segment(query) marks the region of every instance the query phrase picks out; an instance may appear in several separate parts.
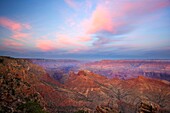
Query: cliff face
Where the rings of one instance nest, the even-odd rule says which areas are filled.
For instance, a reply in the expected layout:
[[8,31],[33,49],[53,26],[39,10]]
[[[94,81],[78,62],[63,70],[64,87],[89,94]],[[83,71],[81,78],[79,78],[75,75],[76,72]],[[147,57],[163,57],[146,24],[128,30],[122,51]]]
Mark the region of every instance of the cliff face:
[[[98,113],[106,112],[107,113],[112,112],[119,113],[117,112],[130,113],[135,113],[140,110],[146,108],[141,108],[144,106],[139,106],[139,104],[143,104],[143,103],[147,106],[146,110],[152,108],[153,110],[154,111],[159,112],[166,111],[170,111],[170,83],[167,81],[158,80],[158,79],[147,78],[143,76],[139,76],[138,78],[128,79],[129,80],[113,79],[108,79],[104,77],[89,71],[85,70],[82,70],[77,73],[78,74],[72,73],[70,76],[68,80],[64,85],[66,85],[68,89],[75,92],[79,92],[81,94],[85,96],[84,99],[85,104],[89,109],[94,110]],[[151,105],[155,105],[157,107],[155,107]]]
[[[50,77],[43,68],[37,65],[30,63],[30,61],[22,59],[18,59],[7,57],[0,57],[0,101],[0,111],[3,113],[10,112],[8,113],[15,112],[23,112],[25,109],[25,112],[32,112],[41,113],[45,111],[52,112],[57,112],[56,108],[58,104],[63,102],[65,98],[67,98],[61,91],[61,93],[56,90],[58,87],[63,88],[62,84],[59,83]],[[32,111],[35,110],[37,111]]]
[[147,77],[156,78],[164,80],[166,80],[170,81],[170,61],[168,60],[104,60],[100,61],[83,64],[80,68],[84,70],[84,69],[92,71],[95,73],[105,76],[109,78],[115,78],[126,79],[138,77],[140,75]]
[[21,112],[19,113],[26,112],[45,112],[45,103],[39,92],[37,92],[34,86],[39,82],[37,74],[40,76],[45,73],[44,72],[39,70],[41,70],[41,68],[24,60],[19,60],[6,57],[0,57],[0,112],[4,113]]
[[57,80],[61,83],[63,83],[68,79],[68,75],[70,71],[78,72],[80,70],[88,70],[100,75],[104,76],[108,78],[113,78],[126,79],[135,78],[139,76],[143,76],[147,77],[160,79],[170,81],[170,60],[111,60],[91,61],[81,62],[83,61],[69,60],[39,60],[33,59],[32,62],[39,65],[44,68],[49,75],[53,78]]
[[[60,112],[64,113],[83,112],[85,111],[90,112],[114,112],[135,113],[143,108],[143,103],[148,110],[152,107],[152,103],[157,106],[153,110],[160,110],[162,111],[170,112],[170,84],[168,81],[149,78],[142,76],[135,78],[124,80],[118,78],[110,79],[95,73],[88,70],[81,70],[77,72],[69,72],[68,76],[64,83],[61,84],[52,77],[41,67],[31,63],[29,60],[9,58],[7,57],[0,57],[0,112],[4,113],[5,112],[23,112],[21,111],[30,112],[36,112],[32,110],[37,110],[36,113],[41,112],[47,111],[51,113],[56,113]],[[142,106],[139,105],[143,102]]]

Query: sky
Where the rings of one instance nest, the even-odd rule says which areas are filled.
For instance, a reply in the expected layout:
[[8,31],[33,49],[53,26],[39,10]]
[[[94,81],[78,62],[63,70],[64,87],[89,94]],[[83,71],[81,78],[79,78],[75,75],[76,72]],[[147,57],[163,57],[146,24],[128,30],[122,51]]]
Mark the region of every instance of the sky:
[[35,58],[65,58],[88,59],[170,59],[170,0],[0,0],[0,55],[4,56]]

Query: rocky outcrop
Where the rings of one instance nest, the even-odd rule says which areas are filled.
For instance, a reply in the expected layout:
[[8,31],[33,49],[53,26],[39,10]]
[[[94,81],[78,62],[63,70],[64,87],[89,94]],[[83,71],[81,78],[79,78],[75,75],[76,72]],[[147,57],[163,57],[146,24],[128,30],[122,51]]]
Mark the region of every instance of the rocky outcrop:
[[36,113],[41,112],[41,113],[45,112],[46,108],[45,107],[45,103],[43,99],[39,93],[35,89],[33,82],[38,82],[35,75],[31,75],[32,78],[30,80],[28,73],[31,74],[32,72],[29,73],[29,68],[33,68],[29,63],[23,60],[18,60],[6,57],[0,57],[0,100],[0,112],[3,113],[14,113],[33,112],[37,111]]
[[120,113],[118,111],[112,108],[105,106],[97,106],[96,109],[95,113]]
[[138,107],[138,109],[137,113],[159,113],[160,106],[157,104],[150,101],[144,100],[142,101],[141,101]]

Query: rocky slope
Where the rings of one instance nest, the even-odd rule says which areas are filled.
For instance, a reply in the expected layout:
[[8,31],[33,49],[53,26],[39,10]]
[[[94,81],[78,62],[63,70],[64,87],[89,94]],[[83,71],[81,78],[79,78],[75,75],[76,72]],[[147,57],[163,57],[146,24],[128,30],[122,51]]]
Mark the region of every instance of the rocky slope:
[[31,112],[36,113],[41,112],[43,112],[42,113],[46,111],[45,104],[45,102],[40,94],[36,91],[35,87],[38,82],[39,82],[38,77],[45,73],[44,72],[39,70],[41,70],[41,68],[24,60],[20,60],[7,57],[0,57],[0,112],[3,113],[11,113],[15,112],[20,113],[26,112],[24,113]]
[[[53,113],[64,112],[73,112],[78,110],[80,103],[76,101],[77,97],[80,93],[70,91],[63,86],[63,85],[59,83],[49,76],[43,68],[37,65],[33,64],[28,60],[22,59],[18,59],[7,57],[0,57],[0,101],[0,112],[4,113],[19,112],[23,112],[28,113],[26,112],[36,113],[49,112]],[[80,94],[80,98],[82,98],[81,96]]]
[[[36,113],[40,112],[61,113],[87,112],[106,113],[116,113],[120,112],[125,113],[135,113],[141,110],[145,110],[152,109],[157,111],[155,112],[166,113],[170,112],[170,82],[165,80],[161,80],[149,78],[142,76],[135,78],[124,80],[117,78],[109,79],[105,77],[88,70],[81,70],[77,72],[69,71],[67,78],[65,82],[61,83],[57,81],[47,73],[47,71],[41,67],[31,63],[30,60],[18,59],[11,58],[7,57],[0,57],[0,83],[1,87],[0,96],[0,112],[20,112],[24,110],[27,112],[31,109],[27,108],[38,109]],[[36,108],[32,106],[36,106]]]

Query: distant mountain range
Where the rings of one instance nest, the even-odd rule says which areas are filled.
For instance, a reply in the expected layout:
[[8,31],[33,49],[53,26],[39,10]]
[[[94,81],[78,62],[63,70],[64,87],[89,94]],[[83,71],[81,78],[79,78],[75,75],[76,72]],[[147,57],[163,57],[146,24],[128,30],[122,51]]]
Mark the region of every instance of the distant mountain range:
[[103,61],[98,61],[84,64],[81,68],[82,69],[86,69],[94,72],[95,73],[105,76],[109,78],[116,78],[125,79],[134,78],[139,76],[143,76],[147,77],[156,78],[164,80],[166,80],[170,81],[170,61],[168,60],[101,60]]
[[90,62],[86,61],[86,62],[75,60],[35,60],[35,59],[30,61],[41,66],[49,73],[49,75],[58,80],[62,79],[62,83],[64,81],[62,78],[61,75],[69,75],[67,74],[71,71],[77,72],[80,70],[88,70],[97,74],[104,76],[108,78],[115,78],[126,79],[135,78],[139,76],[142,76],[166,80],[170,81],[170,60],[109,60],[93,61],[95,62],[89,61]]
[[[137,73],[142,71],[146,73],[147,72],[160,73],[166,72],[167,74],[170,70],[169,65],[170,65],[169,61],[108,61],[86,62],[76,61],[68,60],[70,61],[42,60],[38,60],[34,59],[30,60],[26,59],[17,59],[6,57],[0,57],[0,112],[4,113],[19,112],[25,111],[26,112],[33,112],[40,113],[44,112],[55,113],[86,113],[90,112],[99,113],[128,113],[147,112],[170,113],[170,82],[166,80],[156,79],[159,77],[152,78],[148,78],[146,74],[144,76],[140,73],[137,77]],[[104,74],[106,70],[112,71],[112,74],[108,73]],[[120,75],[124,71],[123,75],[127,73],[128,76]],[[119,76],[114,76],[119,72]],[[102,72],[102,76],[98,74]]]

